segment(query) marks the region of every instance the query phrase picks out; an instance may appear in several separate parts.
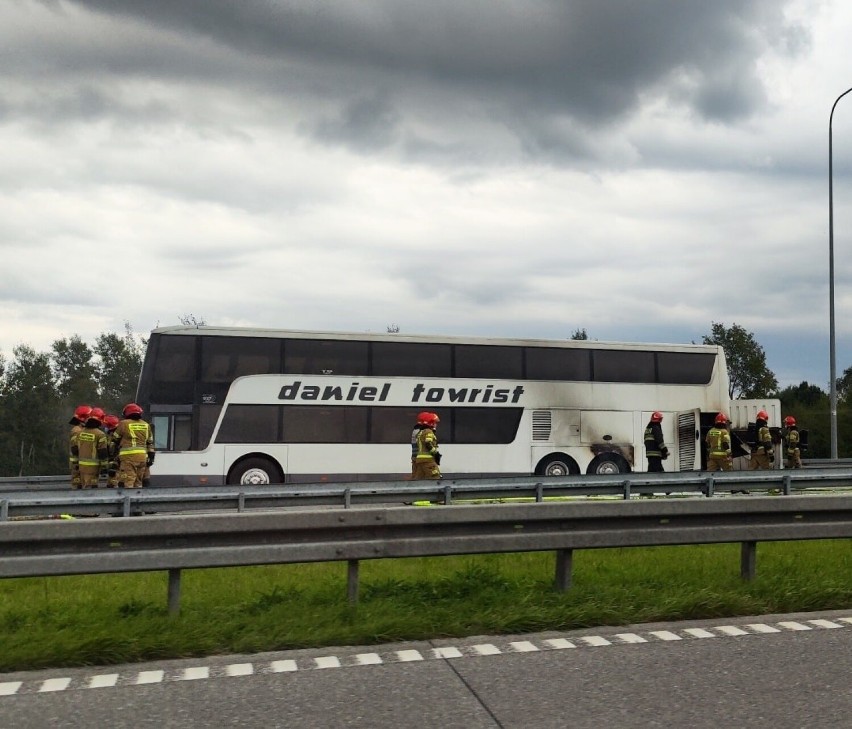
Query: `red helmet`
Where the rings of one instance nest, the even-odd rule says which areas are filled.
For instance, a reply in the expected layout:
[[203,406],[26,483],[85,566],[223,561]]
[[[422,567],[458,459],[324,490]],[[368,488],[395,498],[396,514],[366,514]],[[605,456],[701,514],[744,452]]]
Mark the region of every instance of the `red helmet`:
[[74,414],[74,418],[84,423],[88,418],[93,410],[91,406],[87,405],[80,405],[75,409]]
[[714,422],[718,425],[723,425],[728,423],[728,418],[725,413],[719,412],[716,416]]
[[652,423],[657,423],[662,422],[663,418],[663,414],[662,413],[658,411],[654,411],[652,414],[650,419]]
[[103,418],[103,424],[106,428],[110,430],[114,430],[118,425],[120,421],[117,415],[109,414]]
[[123,413],[124,417],[128,417],[132,415],[141,415],[143,412],[142,408],[138,404],[134,403],[129,403],[123,408]]
[[784,420],[784,424],[787,428],[792,427],[796,426],[796,419],[792,416],[787,416]]
[[764,410],[760,410],[756,415],[756,419],[761,419],[768,422],[769,418],[769,417],[768,413]]
[[98,407],[93,407],[88,417],[90,419],[95,419],[99,421],[99,422],[103,422],[105,416],[105,412],[102,408]]
[[417,424],[434,428],[440,421],[440,419],[436,413],[424,411],[417,415]]

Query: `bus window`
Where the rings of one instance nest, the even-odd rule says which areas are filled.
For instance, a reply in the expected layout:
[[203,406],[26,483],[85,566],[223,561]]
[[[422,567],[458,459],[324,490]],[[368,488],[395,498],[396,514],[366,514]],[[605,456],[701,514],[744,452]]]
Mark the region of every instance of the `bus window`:
[[649,351],[601,350],[593,350],[593,372],[595,381],[604,382],[652,383],[656,382],[654,353]]
[[266,444],[279,442],[280,405],[228,405],[216,438],[216,443],[253,443]]
[[716,358],[715,354],[699,353],[665,352],[658,352],[657,356],[658,364],[658,382],[668,384],[705,384],[710,382]]
[[372,374],[382,376],[399,376],[452,377],[452,352],[450,344],[427,344],[403,342],[373,342],[372,347]]
[[583,349],[572,349],[537,347],[526,347],[525,351],[526,363],[526,379],[535,380],[590,381],[591,350]]
[[419,412],[417,408],[403,407],[372,407],[370,415],[370,434],[369,443],[403,443],[407,441],[416,422],[416,417]]
[[311,374],[366,375],[368,371],[368,342],[340,340],[288,339],[285,344],[284,374]]
[[196,336],[159,336],[150,396],[151,401],[163,404],[179,404],[193,402],[196,374]]
[[154,446],[156,451],[186,451],[191,449],[191,415],[171,414],[173,415],[153,415],[151,421],[154,438]]
[[365,443],[367,436],[367,408],[343,406],[336,407],[296,406],[285,406],[283,421],[283,441],[290,443]]
[[517,408],[454,408],[452,415],[452,435],[445,432],[443,420],[438,429],[438,442],[476,444],[508,444],[515,440],[523,409]]
[[198,427],[197,440],[193,444],[192,450],[203,450],[209,445],[211,437],[217,423],[222,407],[222,403],[214,404],[202,405],[197,408],[198,416]]
[[237,377],[247,375],[276,373],[280,372],[280,340],[270,338],[248,337],[220,337],[206,336],[201,338],[201,374],[200,379],[202,383],[229,383]]
[[478,379],[484,378],[523,379],[523,350],[519,347],[468,345],[455,345],[455,377]]

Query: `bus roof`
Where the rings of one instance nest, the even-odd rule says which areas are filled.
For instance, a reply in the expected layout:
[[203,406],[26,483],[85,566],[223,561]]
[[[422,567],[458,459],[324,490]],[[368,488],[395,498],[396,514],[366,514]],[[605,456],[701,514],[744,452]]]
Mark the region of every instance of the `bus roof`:
[[700,351],[718,353],[722,350],[721,346],[704,344],[620,342],[589,340],[557,340],[522,338],[505,338],[455,335],[320,331],[241,327],[223,327],[203,325],[179,325],[153,329],[151,335],[192,335],[236,337],[315,339],[327,339],[361,341],[463,344],[502,346],[516,346],[623,349],[653,351]]

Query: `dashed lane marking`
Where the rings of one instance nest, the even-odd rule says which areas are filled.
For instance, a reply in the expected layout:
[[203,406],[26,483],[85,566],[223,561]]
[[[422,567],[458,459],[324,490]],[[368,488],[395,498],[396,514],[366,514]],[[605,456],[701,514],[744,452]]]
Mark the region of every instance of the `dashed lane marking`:
[[660,630],[577,636],[570,640],[562,637],[508,641],[502,644],[486,643],[467,645],[434,647],[424,652],[416,649],[320,656],[277,660],[266,663],[238,663],[219,665],[186,667],[167,674],[165,670],[148,670],[131,673],[101,673],[78,677],[57,677],[44,679],[0,681],[0,698],[26,694],[45,693],[186,681],[244,677],[259,673],[266,674],[294,673],[312,670],[489,656],[625,645],[728,637],[732,638],[820,630],[833,630],[852,627],[852,615],[829,620],[823,619],[712,626],[704,628],[685,628],[678,631]]

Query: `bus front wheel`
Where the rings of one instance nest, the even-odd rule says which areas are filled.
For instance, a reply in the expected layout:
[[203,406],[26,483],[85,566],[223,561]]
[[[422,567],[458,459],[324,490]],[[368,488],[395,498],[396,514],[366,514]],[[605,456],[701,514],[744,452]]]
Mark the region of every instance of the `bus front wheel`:
[[630,469],[629,465],[622,456],[614,453],[606,453],[598,456],[591,462],[588,468],[587,473],[591,474],[602,475],[628,473]]
[[283,483],[283,477],[277,465],[270,459],[255,457],[244,460],[235,465],[228,474],[227,483],[231,485],[268,485],[274,483]]
[[543,459],[536,468],[536,475],[553,476],[557,477],[580,474],[579,467],[571,457],[564,454],[553,454]]

